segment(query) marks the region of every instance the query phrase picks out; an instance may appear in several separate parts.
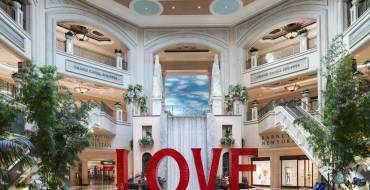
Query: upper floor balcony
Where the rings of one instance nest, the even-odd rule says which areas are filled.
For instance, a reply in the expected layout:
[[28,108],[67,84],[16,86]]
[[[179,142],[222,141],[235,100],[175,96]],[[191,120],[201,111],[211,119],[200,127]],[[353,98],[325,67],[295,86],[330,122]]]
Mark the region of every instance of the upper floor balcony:
[[109,85],[119,88],[126,88],[130,82],[130,77],[127,58],[128,51],[126,47],[115,38],[96,28],[72,22],[62,22],[57,24],[56,39],[56,50],[55,63],[58,67],[58,72],[64,75],[75,78],[84,79],[105,85]]
[[18,54],[22,55],[27,58],[31,59],[31,37],[29,33],[30,29],[29,16],[30,8],[31,6],[26,4],[24,1],[6,0],[0,0],[0,39],[8,46],[15,50]]
[[353,52],[365,45],[366,43],[370,41],[370,0],[353,0],[347,4],[348,26],[348,27],[344,32],[344,42],[348,45],[348,49],[352,52]]
[[246,60],[245,65],[245,72],[242,74],[246,85],[251,87],[260,85],[273,80],[280,80],[285,77],[290,77],[307,72],[312,72],[319,67],[319,60],[317,50],[317,39],[316,20],[312,19],[303,19],[271,29],[271,31],[265,34],[245,49]]

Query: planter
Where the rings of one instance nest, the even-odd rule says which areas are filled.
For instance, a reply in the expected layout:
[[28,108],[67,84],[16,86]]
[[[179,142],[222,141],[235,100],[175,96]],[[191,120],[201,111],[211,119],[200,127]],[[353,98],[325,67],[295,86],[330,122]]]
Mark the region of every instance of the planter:
[[233,137],[229,136],[224,136],[226,137],[222,137],[220,140],[220,144],[226,146],[231,146],[235,144],[235,139]]
[[139,140],[138,142],[141,148],[146,148],[152,146],[154,143],[154,141],[151,136],[146,136],[140,139]]

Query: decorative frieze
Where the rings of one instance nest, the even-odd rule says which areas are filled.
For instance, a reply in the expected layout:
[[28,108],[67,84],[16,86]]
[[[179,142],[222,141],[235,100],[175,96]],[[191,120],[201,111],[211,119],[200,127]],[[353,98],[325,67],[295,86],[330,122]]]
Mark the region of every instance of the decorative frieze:
[[293,73],[308,69],[309,67],[308,59],[306,58],[303,59],[295,61],[282,65],[271,68],[264,69],[263,71],[258,72],[251,74],[251,83],[255,83],[263,81],[274,78]]
[[88,77],[105,81],[114,83],[119,85],[123,85],[123,75],[121,74],[110,72],[91,65],[87,65],[75,62],[70,60],[66,60],[66,64],[65,68],[66,72],[68,72]]
[[25,38],[14,29],[14,26],[10,26],[9,23],[7,23],[4,19],[7,17],[0,16],[0,34],[4,36],[6,38],[16,46],[22,50],[23,51],[24,51],[25,45]]

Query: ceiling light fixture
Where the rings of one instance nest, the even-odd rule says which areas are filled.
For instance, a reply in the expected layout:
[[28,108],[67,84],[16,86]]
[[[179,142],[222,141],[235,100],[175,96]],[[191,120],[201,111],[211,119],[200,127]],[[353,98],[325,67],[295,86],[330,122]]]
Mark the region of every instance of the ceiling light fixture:
[[87,27],[79,25],[72,25],[71,28],[72,31],[77,40],[82,41],[87,41],[89,38],[88,39],[87,35],[89,31],[89,29]]
[[293,92],[299,89],[301,87],[295,83],[296,84],[285,87],[285,89],[291,92]]
[[79,84],[79,86],[74,88],[75,91],[79,93],[84,94],[90,90],[91,89],[84,87],[80,85],[83,83]]

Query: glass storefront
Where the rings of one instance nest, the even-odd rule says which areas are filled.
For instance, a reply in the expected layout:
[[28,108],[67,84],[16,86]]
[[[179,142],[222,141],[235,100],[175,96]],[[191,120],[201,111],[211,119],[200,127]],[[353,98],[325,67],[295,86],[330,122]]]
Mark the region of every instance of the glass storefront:
[[270,159],[269,157],[262,157],[258,158],[252,158],[252,164],[256,166],[256,171],[252,173],[252,184],[255,186],[270,186],[271,184],[270,178],[271,174]]
[[313,179],[314,171],[313,163],[305,156],[282,156],[280,157],[281,163],[281,186],[284,187],[312,187],[313,185]]

